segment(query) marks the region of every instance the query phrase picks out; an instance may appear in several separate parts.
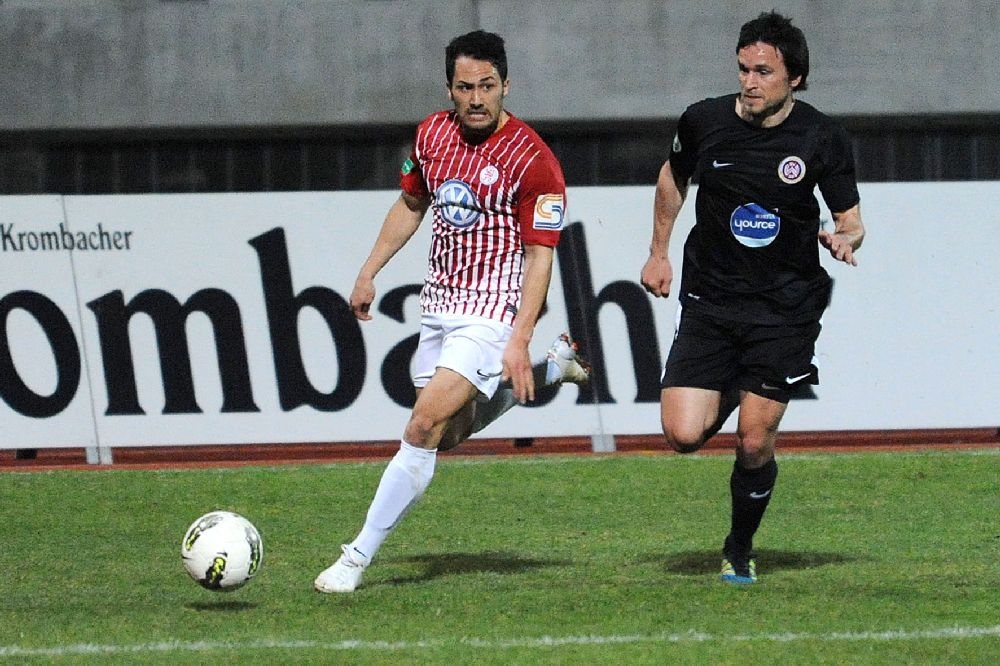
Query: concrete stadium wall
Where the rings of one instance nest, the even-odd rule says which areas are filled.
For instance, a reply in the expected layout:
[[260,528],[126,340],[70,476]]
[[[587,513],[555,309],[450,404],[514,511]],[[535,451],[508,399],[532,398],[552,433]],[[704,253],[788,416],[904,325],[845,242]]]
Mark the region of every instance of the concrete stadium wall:
[[[553,0],[546,2],[483,0],[72,0],[1,0],[0,11],[0,130],[281,126],[412,122],[445,104],[443,50],[450,37],[480,27],[501,33],[508,43],[512,89],[507,107],[532,120],[583,120],[676,117],[688,102],[735,89],[734,46],[740,24],[775,4],[733,1],[696,3],[656,0]],[[834,114],[943,114],[997,112],[1000,6],[995,0],[845,0],[838,2],[787,0],[778,7],[806,31],[812,54],[811,88],[802,98]]]

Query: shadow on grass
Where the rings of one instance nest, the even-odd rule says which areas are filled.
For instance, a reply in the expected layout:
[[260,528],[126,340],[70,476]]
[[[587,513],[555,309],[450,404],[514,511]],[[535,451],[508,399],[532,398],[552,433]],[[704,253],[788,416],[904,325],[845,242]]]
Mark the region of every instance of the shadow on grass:
[[572,563],[567,560],[557,560],[535,559],[520,557],[512,553],[487,552],[483,553],[452,553],[419,555],[395,560],[399,562],[423,565],[423,572],[414,575],[397,577],[384,581],[385,584],[401,584],[421,582],[444,576],[473,573],[491,572],[501,574],[515,574],[544,567],[565,566]]
[[218,601],[209,601],[191,602],[184,604],[185,608],[196,611],[223,612],[239,612],[251,610],[256,608],[258,604],[244,601],[230,600],[220,600]]
[[[761,549],[755,551],[754,556],[758,564],[758,571],[771,571],[808,569],[830,564],[846,563],[856,559],[837,553],[789,551]],[[685,575],[700,575],[718,570],[721,560],[721,550],[682,553],[669,557],[664,564],[666,570],[673,573]],[[661,557],[650,557],[645,561],[650,562],[662,561]]]

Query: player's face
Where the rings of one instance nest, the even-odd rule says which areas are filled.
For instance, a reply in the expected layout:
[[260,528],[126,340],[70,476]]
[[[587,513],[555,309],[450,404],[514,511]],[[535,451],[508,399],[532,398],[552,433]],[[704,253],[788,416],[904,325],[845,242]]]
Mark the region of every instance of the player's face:
[[793,88],[799,83],[801,76],[790,80],[788,72],[781,53],[772,45],[758,42],[738,50],[738,59],[740,90],[739,101],[743,116],[749,120],[763,123],[767,119],[784,110],[791,109]]
[[488,137],[498,128],[503,112],[503,100],[508,91],[509,82],[502,79],[493,64],[488,61],[474,59],[467,56],[460,56],[456,59],[453,79],[448,90],[449,96],[454,105],[466,139],[473,143],[478,143]]

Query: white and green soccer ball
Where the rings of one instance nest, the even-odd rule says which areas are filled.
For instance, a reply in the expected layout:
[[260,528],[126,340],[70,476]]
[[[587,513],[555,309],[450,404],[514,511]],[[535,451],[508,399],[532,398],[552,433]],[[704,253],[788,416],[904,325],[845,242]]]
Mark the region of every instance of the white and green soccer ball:
[[184,566],[191,578],[207,589],[218,591],[234,590],[246,584],[260,569],[263,559],[263,543],[259,532],[251,522],[239,514],[226,511],[213,511],[202,516],[192,523],[185,534],[181,546],[181,555]]

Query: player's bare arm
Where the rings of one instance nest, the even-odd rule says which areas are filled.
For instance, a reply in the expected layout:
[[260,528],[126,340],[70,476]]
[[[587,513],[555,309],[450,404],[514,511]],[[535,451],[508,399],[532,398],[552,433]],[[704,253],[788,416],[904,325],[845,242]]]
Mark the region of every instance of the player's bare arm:
[[430,203],[430,198],[417,198],[404,192],[388,211],[371,253],[361,268],[358,275],[350,297],[350,307],[357,319],[365,321],[372,319],[369,311],[376,294],[374,283],[375,276],[415,233]]
[[834,219],[835,227],[833,232],[820,230],[818,234],[819,241],[830,253],[837,260],[853,266],[858,264],[853,254],[861,247],[865,234],[865,229],[861,219],[859,203],[846,211],[832,214]]
[[513,331],[504,353],[502,363],[503,369],[502,380],[511,382],[515,398],[522,404],[535,399],[535,390],[529,346],[537,320],[541,314],[547,294],[551,277],[554,251],[552,247],[540,245],[525,245],[525,266],[522,284],[521,303],[513,327]]
[[654,196],[654,222],[649,256],[641,272],[641,283],[648,292],[657,297],[669,296],[673,273],[668,254],[670,237],[677,217],[683,205],[687,191],[687,183],[680,187],[677,183],[671,169],[669,160],[660,169]]

